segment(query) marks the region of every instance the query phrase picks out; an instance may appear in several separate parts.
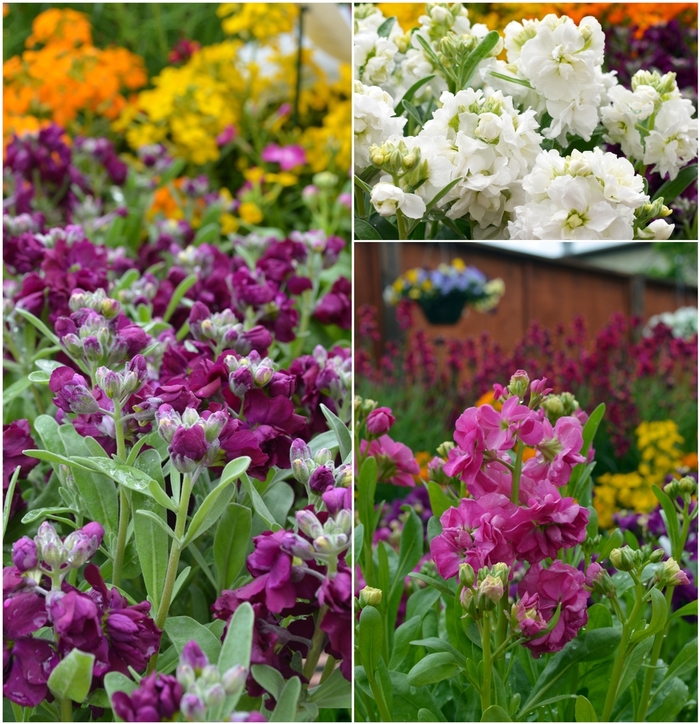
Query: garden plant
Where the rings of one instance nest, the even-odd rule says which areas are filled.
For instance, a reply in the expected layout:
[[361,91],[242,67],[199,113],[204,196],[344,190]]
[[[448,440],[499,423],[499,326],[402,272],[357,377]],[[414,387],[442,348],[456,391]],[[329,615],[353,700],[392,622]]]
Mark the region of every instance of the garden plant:
[[[655,53],[635,36],[624,46],[623,35],[610,28],[612,54],[606,66],[606,35],[598,19],[579,4],[571,7],[577,19],[567,16],[567,4],[559,4],[543,17],[526,6],[514,17],[512,6],[503,6],[511,21],[497,31],[491,23],[498,21],[499,4],[479,23],[466,3],[428,3],[417,20],[412,10],[391,4],[357,6],[354,15],[354,93],[355,237],[361,239],[640,239],[697,238],[696,195],[697,164],[696,77],[687,82],[686,64],[669,61],[657,43]],[[607,13],[599,3],[591,11],[626,18],[628,27],[641,12],[625,14],[626,3]],[[689,195],[680,202],[677,227],[670,206],[687,190]],[[630,76],[629,68],[641,58],[645,64]],[[687,7],[696,34],[697,12]]]
[[[596,451],[592,443],[607,409],[601,403],[587,415],[568,390],[555,394],[545,378],[531,380],[526,372],[517,370],[507,386],[494,383],[491,403],[465,409],[454,424],[453,440],[444,442],[423,473],[410,448],[389,436],[396,421],[392,410],[369,399],[356,398],[357,518],[354,553],[359,572],[356,631],[355,705],[358,721],[693,721],[697,719],[697,596],[684,569],[697,566],[697,475],[676,475],[650,489],[661,509],[650,517],[627,519],[613,530],[601,528],[593,500]],[[392,492],[399,486],[415,487],[403,500]],[[680,604],[673,593],[685,589],[692,593]],[[393,499],[389,506],[378,501],[387,496]]]
[[[348,174],[349,113],[344,112],[343,71],[333,80],[313,64],[310,49],[283,54],[281,36],[300,28],[298,5],[227,4],[218,8],[222,42],[206,45],[182,37],[162,59],[159,75],[148,80],[143,60],[124,48],[92,45],[90,16],[72,9],[50,9],[36,15],[25,51],[5,64],[4,231],[3,587],[4,721],[336,721],[350,717],[352,583],[346,556],[351,540],[351,386]],[[271,77],[265,75],[252,58],[278,50]],[[277,12],[261,23],[268,6]]]

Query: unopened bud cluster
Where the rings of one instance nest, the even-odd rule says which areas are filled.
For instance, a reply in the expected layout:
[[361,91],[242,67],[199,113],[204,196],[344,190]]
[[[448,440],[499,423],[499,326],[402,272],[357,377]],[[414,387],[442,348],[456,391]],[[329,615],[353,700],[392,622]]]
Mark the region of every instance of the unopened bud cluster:
[[574,395],[569,392],[565,392],[560,394],[549,394],[542,400],[541,406],[551,424],[555,424],[558,419],[567,416],[572,416],[579,408],[579,404]]
[[382,590],[374,587],[366,586],[359,591],[359,604],[361,608],[368,606],[378,607],[382,603],[383,594]]
[[341,465],[336,469],[333,456],[329,449],[322,448],[314,456],[309,446],[302,439],[298,438],[292,442],[290,449],[290,461],[293,474],[296,480],[302,483],[307,489],[310,495],[320,496],[330,488],[337,486],[344,488],[348,487],[351,482],[352,471],[349,465]]
[[169,445],[168,449],[172,462],[181,473],[190,473],[200,466],[210,466],[215,460],[219,450],[219,436],[228,419],[227,412],[221,411],[211,413],[205,412],[203,417],[193,408],[188,408],[180,415],[171,405],[163,404],[158,409],[156,416],[158,433]]
[[146,361],[142,355],[136,355],[133,359],[129,360],[124,371],[116,372],[106,367],[99,367],[95,373],[95,380],[97,384],[105,393],[109,399],[118,400],[123,400],[138,391],[145,384],[148,375]]
[[237,665],[220,674],[216,664],[210,664],[207,657],[195,641],[190,641],[184,646],[176,672],[176,678],[182,687],[183,695],[180,704],[180,710],[185,720],[191,722],[220,721],[224,704],[227,696],[239,694],[244,687],[248,672],[243,666]]
[[472,567],[468,564],[461,564],[459,570],[459,579],[463,587],[460,593],[460,603],[466,614],[476,619],[481,617],[485,613],[494,610],[503,597],[507,589],[511,569],[504,563],[499,562],[490,568],[486,567],[480,569],[476,575]]
[[697,482],[692,476],[686,476],[680,479],[671,481],[671,482],[664,486],[664,492],[673,500],[679,497],[683,498],[685,502],[689,503],[691,499],[697,492]]
[[80,568],[88,562],[96,552],[102,542],[104,535],[104,528],[98,523],[92,522],[73,532],[62,540],[52,525],[45,521],[41,525],[34,539],[25,536],[14,543],[12,549],[12,562],[21,573],[29,573],[36,570],[51,576],[53,589],[60,589],[62,579],[70,570]]

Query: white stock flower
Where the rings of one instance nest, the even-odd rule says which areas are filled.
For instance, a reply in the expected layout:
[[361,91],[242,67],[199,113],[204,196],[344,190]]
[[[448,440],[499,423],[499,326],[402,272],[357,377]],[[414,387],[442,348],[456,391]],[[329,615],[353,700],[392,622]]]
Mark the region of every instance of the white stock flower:
[[681,168],[697,156],[698,146],[698,121],[692,118],[694,110],[691,100],[678,98],[663,103],[655,118],[654,130],[651,131],[646,139],[643,160],[644,164],[655,164],[652,170],[657,171],[663,176],[667,175],[671,179],[675,179]]
[[511,239],[550,240],[560,239],[581,240],[609,239],[614,240],[632,239],[634,235],[635,210],[648,203],[649,198],[644,192],[643,179],[634,173],[634,169],[630,162],[597,148],[593,151],[574,151],[569,157],[563,158],[554,150],[540,154],[531,173],[522,180],[527,202],[515,208],[515,217],[507,226]]
[[394,42],[388,38],[380,38],[375,30],[368,28],[355,34],[354,39],[354,55],[355,77],[369,85],[381,85],[387,83],[396,66],[394,57],[398,52],[398,48]]
[[355,80],[353,99],[354,119],[354,160],[356,169],[361,170],[370,165],[369,148],[373,145],[379,145],[393,135],[400,134],[408,119],[394,116],[393,103],[392,97],[380,88],[375,86],[366,86]]
[[638,238],[646,240],[665,240],[669,239],[674,229],[675,225],[667,222],[663,219],[656,219],[649,224],[645,229],[638,229]]
[[422,217],[426,210],[426,206],[423,200],[415,194],[407,193],[392,183],[381,181],[373,187],[371,195],[371,202],[378,213],[384,217],[394,215],[399,208],[407,217],[414,219],[418,219]]

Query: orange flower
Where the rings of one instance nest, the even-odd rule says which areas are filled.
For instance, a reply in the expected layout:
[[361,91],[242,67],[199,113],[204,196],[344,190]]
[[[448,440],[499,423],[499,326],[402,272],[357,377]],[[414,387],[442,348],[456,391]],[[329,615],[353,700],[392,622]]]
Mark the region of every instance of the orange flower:
[[489,405],[493,407],[496,411],[500,411],[502,408],[502,402],[494,400],[494,392],[491,390],[485,393],[476,401],[475,406],[478,407],[485,405]]

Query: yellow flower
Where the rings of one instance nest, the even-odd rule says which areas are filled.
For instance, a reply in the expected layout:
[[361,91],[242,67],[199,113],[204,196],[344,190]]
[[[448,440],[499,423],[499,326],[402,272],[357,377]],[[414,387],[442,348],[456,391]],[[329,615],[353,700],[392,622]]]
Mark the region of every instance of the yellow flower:
[[298,181],[298,176],[292,173],[286,172],[281,172],[279,173],[268,173],[266,176],[266,181],[273,183],[279,184],[284,187],[294,186]]
[[275,36],[292,31],[299,12],[298,5],[286,3],[222,3],[217,10],[217,15],[223,19],[222,28],[227,35],[240,35],[246,39],[267,40]]
[[452,267],[458,271],[458,272],[462,272],[466,269],[466,265],[462,258],[456,258],[452,260]]
[[225,235],[236,232],[239,227],[239,222],[232,214],[228,213],[222,213],[220,217],[221,231],[223,235]]
[[410,269],[404,275],[407,280],[411,285],[417,283],[419,270],[417,269]]
[[238,212],[241,219],[248,224],[254,225],[258,224],[263,220],[264,216],[261,210],[255,203],[249,202],[244,202],[239,207]]

